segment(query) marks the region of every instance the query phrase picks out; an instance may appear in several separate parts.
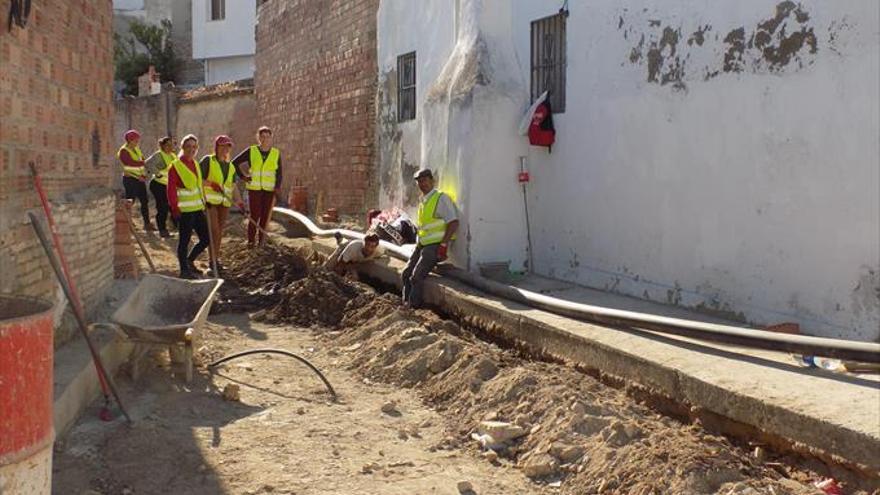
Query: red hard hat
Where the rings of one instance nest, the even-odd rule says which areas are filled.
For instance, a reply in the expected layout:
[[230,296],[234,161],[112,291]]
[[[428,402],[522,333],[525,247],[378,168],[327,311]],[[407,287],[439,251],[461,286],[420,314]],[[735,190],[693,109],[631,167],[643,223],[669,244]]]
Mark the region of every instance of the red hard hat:
[[124,140],[129,141],[141,137],[141,135],[137,130],[131,129],[127,131],[126,131],[124,135]]
[[225,135],[220,135],[215,138],[215,142],[214,143],[215,147],[221,145],[231,145],[234,143],[233,142],[229,136]]

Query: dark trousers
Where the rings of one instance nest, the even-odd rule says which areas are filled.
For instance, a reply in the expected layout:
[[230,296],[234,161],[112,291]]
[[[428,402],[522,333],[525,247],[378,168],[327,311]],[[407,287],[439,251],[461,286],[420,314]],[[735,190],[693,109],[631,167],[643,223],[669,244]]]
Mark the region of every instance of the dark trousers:
[[[204,211],[198,211],[196,212],[185,212],[181,213],[178,223],[179,231],[179,239],[177,253],[181,273],[190,272],[189,264],[197,258],[210,245],[209,238],[208,226]],[[190,252],[189,245],[194,230],[198,236],[199,241]]]
[[141,215],[143,219],[145,227],[150,224],[149,219],[149,211],[147,189],[144,182],[129,176],[123,176],[123,183],[126,199],[135,200],[139,201]]
[[423,304],[423,288],[425,279],[438,262],[438,255],[439,243],[427,246],[417,245],[413,254],[410,258],[402,274],[403,287],[402,294],[403,301],[409,303],[412,308],[420,308]]
[[[251,219],[258,223],[263,230],[266,230],[271,214],[272,208],[274,207],[275,195],[275,191],[261,191],[248,190],[248,200]],[[259,235],[259,243],[261,244],[265,242],[264,236],[263,232],[258,232],[253,222],[248,222],[248,243],[253,244],[258,233]]]
[[168,230],[166,224],[169,213],[169,206],[167,198],[167,186],[161,184],[154,180],[150,182],[149,187],[155,201],[157,210],[156,219],[157,227],[161,233]]

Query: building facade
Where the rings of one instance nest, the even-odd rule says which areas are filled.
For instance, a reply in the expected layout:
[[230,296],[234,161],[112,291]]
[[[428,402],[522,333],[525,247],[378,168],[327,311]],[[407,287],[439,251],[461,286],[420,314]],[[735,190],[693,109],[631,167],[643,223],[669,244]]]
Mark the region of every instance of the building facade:
[[[511,267],[632,296],[690,307],[755,324],[797,321],[805,333],[865,340],[880,340],[880,110],[876,104],[880,85],[880,3],[855,0],[795,2],[760,0],[708,4],[691,0],[567,2],[555,0],[381,0],[378,16],[378,119],[379,196],[383,205],[414,204],[411,173],[422,166],[438,170],[440,187],[455,196],[462,210],[462,232],[454,250],[457,263],[475,270],[481,263],[511,261]],[[518,125],[535,97],[549,89],[557,135],[553,148],[530,146]],[[517,180],[523,162],[531,175],[526,187],[533,249],[529,254],[522,188]]]
[[126,35],[130,32],[129,25],[131,21],[135,20],[149,24],[158,25],[163,20],[169,20],[172,24],[171,38],[176,56],[180,61],[180,67],[177,77],[176,86],[189,87],[204,84],[205,71],[203,62],[193,58],[192,49],[192,0],[113,0],[114,17],[113,22],[114,32],[121,35]]
[[192,26],[192,57],[204,62],[204,84],[211,85],[254,77],[256,1],[230,0],[191,0]]

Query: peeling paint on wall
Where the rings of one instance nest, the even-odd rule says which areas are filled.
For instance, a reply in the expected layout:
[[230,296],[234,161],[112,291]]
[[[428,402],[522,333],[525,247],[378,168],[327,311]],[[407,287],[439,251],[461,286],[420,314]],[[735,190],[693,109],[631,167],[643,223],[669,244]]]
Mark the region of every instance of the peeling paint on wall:
[[[647,82],[662,85],[668,85],[677,90],[685,90],[687,80],[710,80],[724,73],[778,73],[788,70],[800,70],[812,65],[819,50],[819,40],[810,14],[803,5],[787,0],[776,5],[774,15],[759,22],[752,29],[745,26],[733,27],[710,38],[707,34],[718,28],[708,24],[698,26],[687,38],[686,44],[682,42],[683,25],[665,25],[661,19],[653,18],[636,22],[627,21],[628,10],[624,9],[617,24],[625,39],[639,40],[631,48],[626,57],[630,64],[645,67]],[[689,67],[690,56],[698,51],[708,51],[716,61],[704,65],[698,72]],[[838,31],[846,26],[845,21],[833,21],[828,29],[828,43],[832,44]]]

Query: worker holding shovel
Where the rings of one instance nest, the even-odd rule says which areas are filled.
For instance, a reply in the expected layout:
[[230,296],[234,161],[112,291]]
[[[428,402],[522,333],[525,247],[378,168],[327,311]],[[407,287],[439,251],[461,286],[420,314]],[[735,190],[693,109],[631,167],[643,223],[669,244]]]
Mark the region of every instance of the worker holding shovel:
[[[211,235],[211,243],[209,251],[211,259],[211,265],[221,272],[224,268],[220,262],[220,252],[223,234],[230,207],[235,203],[240,210],[244,211],[244,204],[235,186],[235,169],[230,160],[233,142],[227,135],[219,135],[214,142],[214,153],[203,157],[199,164],[202,177],[204,177],[203,186],[205,196],[207,216]],[[220,273],[214,273],[212,268],[212,276],[219,277]]]
[[[210,245],[210,233],[205,214],[205,205],[201,167],[194,161],[198,147],[198,139],[190,133],[182,139],[182,151],[178,159],[174,162],[169,174],[167,190],[169,204],[173,217],[178,219],[179,236],[177,252],[181,278],[195,279],[202,274],[193,261]],[[189,244],[194,230],[198,236],[199,242],[189,251]]]
[[[252,145],[241,152],[233,159],[233,163],[238,169],[241,176],[247,183],[249,209],[251,221],[248,226],[248,246],[253,247],[258,236],[260,245],[264,244],[266,240],[265,234],[278,193],[282,184],[282,167],[280,151],[272,145],[273,138],[272,131],[269,127],[263,126],[258,129],[257,135],[258,145]],[[243,164],[247,164],[247,173],[243,169]]]

